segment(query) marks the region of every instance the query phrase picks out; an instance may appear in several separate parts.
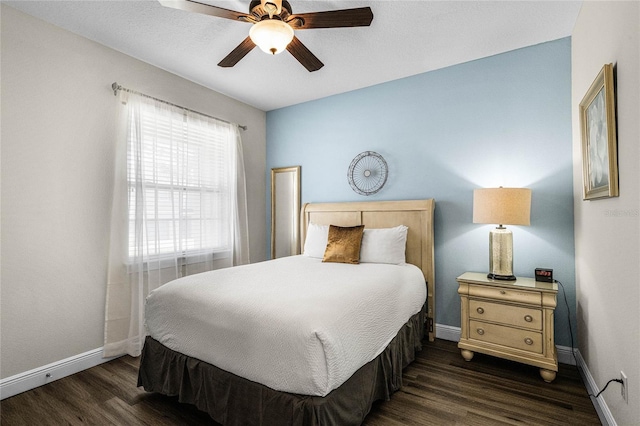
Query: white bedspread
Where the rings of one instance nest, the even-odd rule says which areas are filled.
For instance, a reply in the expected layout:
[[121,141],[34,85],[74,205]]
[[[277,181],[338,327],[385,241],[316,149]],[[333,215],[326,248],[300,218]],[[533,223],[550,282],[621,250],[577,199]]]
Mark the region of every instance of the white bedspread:
[[149,335],[171,349],[212,364],[224,370],[279,391],[301,394],[324,396],[347,380],[356,370],[380,354],[411,316],[419,312],[426,299],[426,287],[421,270],[412,265],[322,263],[320,259],[303,256],[294,256],[280,259],[193,275],[170,282],[151,293],[146,300],[146,324]]

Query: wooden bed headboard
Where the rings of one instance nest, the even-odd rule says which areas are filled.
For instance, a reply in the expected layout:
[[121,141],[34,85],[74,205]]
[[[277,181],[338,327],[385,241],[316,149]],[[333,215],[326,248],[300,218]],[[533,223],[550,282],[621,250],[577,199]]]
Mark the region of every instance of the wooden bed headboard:
[[303,250],[307,227],[310,222],[321,225],[353,226],[362,224],[369,228],[387,228],[402,225],[408,226],[406,253],[406,262],[418,266],[422,271],[428,288],[427,307],[427,327],[430,341],[435,340],[435,283],[433,217],[435,205],[435,199],[420,200],[356,202],[330,203],[308,203],[303,206],[301,213],[301,250]]

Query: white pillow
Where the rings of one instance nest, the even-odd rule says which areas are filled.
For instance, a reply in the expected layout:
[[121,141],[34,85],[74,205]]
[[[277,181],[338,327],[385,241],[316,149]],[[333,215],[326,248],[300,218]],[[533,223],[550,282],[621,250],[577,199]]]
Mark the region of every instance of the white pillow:
[[360,258],[360,263],[375,263],[402,264],[406,263],[405,252],[408,226],[400,225],[392,228],[370,229],[365,228],[361,245]]
[[329,226],[327,225],[318,225],[313,223],[309,223],[308,226],[305,241],[303,254],[306,256],[323,259],[328,240]]

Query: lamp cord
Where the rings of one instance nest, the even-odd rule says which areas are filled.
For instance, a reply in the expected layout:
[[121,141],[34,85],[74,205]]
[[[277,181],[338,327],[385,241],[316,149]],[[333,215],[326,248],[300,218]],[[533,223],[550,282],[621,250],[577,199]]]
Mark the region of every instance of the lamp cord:
[[[574,339],[572,329],[570,310],[567,298],[565,289],[563,285],[560,281],[556,280],[554,281],[559,284],[562,289],[563,297],[567,308],[569,329],[571,341],[571,352],[573,356],[576,367],[579,369],[579,364],[575,353],[574,344]],[[592,394],[587,391],[588,396],[592,397],[597,399],[607,388],[610,383],[614,382],[623,383],[623,381],[619,379],[611,379],[605,384],[604,388],[595,395]]]
[[577,358],[575,354],[574,343],[574,339],[571,320],[570,309],[567,298],[566,291],[563,285],[560,281],[556,280],[554,281],[559,284],[562,290],[563,296],[567,310],[567,315],[569,327],[570,336],[571,340],[571,351],[576,367],[580,366],[579,365]]

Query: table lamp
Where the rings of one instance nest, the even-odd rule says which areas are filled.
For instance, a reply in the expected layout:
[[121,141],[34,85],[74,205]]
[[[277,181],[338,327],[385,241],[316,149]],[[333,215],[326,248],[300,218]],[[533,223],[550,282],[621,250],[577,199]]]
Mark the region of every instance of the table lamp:
[[490,258],[488,279],[513,281],[517,279],[513,274],[513,233],[502,225],[530,225],[531,190],[527,188],[486,188],[474,190],[473,213],[473,223],[492,224],[498,224],[498,227],[491,231],[489,237],[489,246]]

